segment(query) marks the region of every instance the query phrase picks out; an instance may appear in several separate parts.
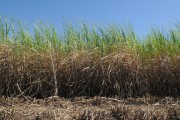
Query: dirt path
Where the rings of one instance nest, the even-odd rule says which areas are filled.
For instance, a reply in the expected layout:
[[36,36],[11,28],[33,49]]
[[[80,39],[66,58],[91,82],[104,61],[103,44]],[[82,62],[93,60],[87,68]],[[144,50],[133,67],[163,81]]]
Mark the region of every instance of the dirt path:
[[3,120],[9,118],[16,120],[74,120],[110,120],[133,119],[163,119],[180,119],[180,103],[178,99],[174,99],[169,97],[163,99],[153,98],[142,98],[134,99],[130,98],[125,100],[112,98],[98,97],[91,98],[81,97],[70,99],[65,99],[57,97],[50,98],[44,99],[37,99],[27,98],[30,100],[26,100],[23,98],[16,98],[18,97],[10,98],[6,98],[1,95],[0,102],[0,120]]

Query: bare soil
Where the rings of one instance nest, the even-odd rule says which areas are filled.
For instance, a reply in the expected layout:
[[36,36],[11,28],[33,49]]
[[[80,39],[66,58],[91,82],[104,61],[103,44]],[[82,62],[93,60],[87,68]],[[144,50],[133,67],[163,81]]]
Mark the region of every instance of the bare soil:
[[170,97],[162,98],[155,97],[133,98],[122,99],[118,98],[94,97],[93,98],[79,97],[66,99],[54,96],[55,97],[51,97],[44,99],[36,99],[29,97],[8,97],[0,96],[0,120],[57,120],[132,120],[130,119],[137,120],[166,120],[180,120],[180,99]]

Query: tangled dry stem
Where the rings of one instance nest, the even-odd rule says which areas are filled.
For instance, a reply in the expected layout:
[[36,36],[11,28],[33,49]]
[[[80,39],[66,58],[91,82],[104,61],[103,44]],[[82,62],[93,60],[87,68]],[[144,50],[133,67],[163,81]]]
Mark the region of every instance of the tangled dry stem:
[[45,98],[51,96],[71,97],[78,96],[107,96],[130,97],[141,97],[148,94],[152,95],[163,96],[179,96],[180,85],[180,58],[176,57],[165,56],[157,57],[153,59],[142,60],[133,56],[133,54],[127,53],[117,53],[112,53],[106,56],[102,56],[97,53],[89,53],[85,51],[80,52],[76,53],[69,53],[69,55],[64,56],[58,53],[54,53],[49,55],[49,53],[39,54],[34,53],[30,55],[27,55],[22,53],[17,56],[13,56],[12,49],[9,49],[5,48],[1,48],[0,63],[0,78],[1,84],[0,89],[1,95],[14,96],[18,95],[23,93],[24,96],[30,96],[40,98]]

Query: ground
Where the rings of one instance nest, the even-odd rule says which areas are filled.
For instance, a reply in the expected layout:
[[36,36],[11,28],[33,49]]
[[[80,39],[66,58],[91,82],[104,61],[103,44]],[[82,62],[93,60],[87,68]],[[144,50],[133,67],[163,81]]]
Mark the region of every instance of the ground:
[[176,98],[169,97],[161,98],[155,97],[133,98],[123,99],[117,98],[95,97],[91,98],[83,97],[78,97],[66,99],[58,97],[51,97],[44,99],[34,99],[30,97],[8,97],[0,96],[0,120],[12,119],[13,120],[70,120],[127,120],[133,119],[136,120],[144,120],[148,119],[157,120],[162,120],[166,119],[179,120],[180,118],[180,99]]

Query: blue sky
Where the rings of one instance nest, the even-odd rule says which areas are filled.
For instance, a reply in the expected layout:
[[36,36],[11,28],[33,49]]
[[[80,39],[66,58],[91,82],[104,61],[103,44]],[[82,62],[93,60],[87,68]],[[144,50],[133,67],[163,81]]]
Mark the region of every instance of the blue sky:
[[106,25],[109,24],[119,24],[121,25],[130,23],[134,26],[135,30],[138,34],[144,34],[149,31],[151,27],[156,26],[166,28],[173,27],[174,23],[180,20],[180,0],[15,0],[1,0],[0,7],[0,14],[7,17],[19,19],[25,22],[32,23],[40,20],[43,21],[52,23],[56,25],[60,26],[62,22],[62,18],[73,21],[87,21],[91,23]]

